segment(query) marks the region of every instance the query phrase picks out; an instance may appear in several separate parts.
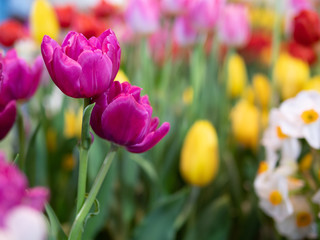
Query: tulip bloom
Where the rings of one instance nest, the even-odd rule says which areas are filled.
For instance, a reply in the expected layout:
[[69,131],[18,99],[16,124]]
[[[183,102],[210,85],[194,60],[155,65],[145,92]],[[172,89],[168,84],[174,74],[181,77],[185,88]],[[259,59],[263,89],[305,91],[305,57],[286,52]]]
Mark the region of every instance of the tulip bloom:
[[218,35],[221,41],[227,45],[236,47],[243,46],[248,42],[250,33],[249,18],[247,9],[244,6],[235,4],[228,4],[224,9],[221,16],[218,26]]
[[218,140],[216,132],[213,126],[209,121],[202,120],[195,122],[188,132],[183,145],[181,153],[180,167],[180,171],[184,179],[189,183],[193,185],[200,186],[204,186],[211,182],[215,177],[217,173],[219,164],[218,145]]
[[310,46],[303,45],[293,41],[288,44],[288,50],[290,54],[294,57],[301,59],[301,60],[306,62],[311,65],[317,61],[317,55],[315,50]]
[[13,101],[12,101],[3,108],[0,107],[0,127],[1,125],[0,132],[0,140],[2,140],[7,134],[10,130],[14,124],[16,117],[16,103]]
[[114,79],[119,69],[121,50],[117,39],[113,31],[109,29],[103,33],[98,38],[93,37],[88,40],[81,34],[74,32],[69,32],[63,42],[61,46],[55,41],[48,36],[45,36],[41,45],[41,50],[44,61],[51,77],[54,82],[64,94],[74,98],[88,98],[100,95],[107,90]]
[[151,107],[147,96],[140,97],[141,88],[133,86],[129,83],[125,82],[121,84],[117,81],[115,81],[107,92],[95,100],[96,104],[93,109],[90,122],[93,130],[100,137],[120,145],[125,146],[128,151],[135,153],[145,152],[157,144],[168,132],[170,128],[170,123],[163,123],[160,128],[156,129],[159,123],[159,119],[156,117],[152,118],[152,107]]
[[320,20],[318,15],[316,12],[309,10],[302,10],[298,15],[294,17],[293,22],[293,36],[294,40],[301,44],[308,46],[308,45],[312,45],[320,40]]
[[28,64],[22,59],[18,58],[17,54],[15,50],[9,50],[4,58],[0,53],[0,106],[4,106],[8,104],[11,100],[26,100],[33,96],[39,85],[41,77],[43,65],[42,61],[40,56],[37,58],[32,66],[28,66]]
[[181,17],[176,18],[174,23],[173,30],[173,36],[174,40],[179,46],[183,47],[187,47],[196,43],[197,38],[198,34],[196,30],[194,28],[190,20],[190,19],[185,16],[181,16]]
[[15,20],[6,20],[0,24],[0,33],[1,31],[0,38],[0,44],[7,47],[11,47],[17,40],[22,38],[26,36],[27,35],[23,25],[19,22]]
[[158,29],[159,25],[159,23],[160,9],[156,0],[130,0],[127,8],[125,14],[126,21],[127,23],[134,32],[142,34],[150,34],[154,32]]
[[7,162],[3,153],[0,152],[0,231],[0,239],[29,239],[40,240],[45,239],[47,230],[46,221],[41,212],[43,210],[45,202],[48,200],[49,193],[47,189],[41,187],[37,187],[32,189],[27,188],[28,183],[26,178],[19,170],[16,166]]

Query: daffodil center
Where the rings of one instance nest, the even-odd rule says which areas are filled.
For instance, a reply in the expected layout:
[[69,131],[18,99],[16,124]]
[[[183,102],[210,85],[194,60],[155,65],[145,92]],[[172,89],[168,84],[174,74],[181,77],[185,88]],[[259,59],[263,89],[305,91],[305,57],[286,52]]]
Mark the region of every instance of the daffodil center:
[[276,129],[278,138],[283,139],[285,139],[289,136],[285,134],[284,134],[281,129],[280,126],[276,126],[278,127]]
[[260,162],[258,170],[258,174],[260,174],[267,171],[268,169],[268,165],[265,161],[261,161],[263,162]]
[[276,190],[274,191],[272,191],[269,196],[269,200],[271,204],[275,205],[279,205],[282,201],[282,196],[280,192]]
[[304,123],[309,124],[314,122],[319,118],[319,114],[313,109],[308,110],[304,111],[301,115],[301,117],[304,122]]
[[307,212],[299,212],[296,216],[296,225],[299,227],[305,227],[309,225],[310,225],[310,224],[312,220],[311,214]]

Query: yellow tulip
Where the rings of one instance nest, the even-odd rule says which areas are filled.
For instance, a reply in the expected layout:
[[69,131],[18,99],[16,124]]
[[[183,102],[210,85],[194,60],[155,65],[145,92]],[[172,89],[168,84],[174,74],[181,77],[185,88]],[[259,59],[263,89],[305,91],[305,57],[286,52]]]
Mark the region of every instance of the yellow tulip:
[[269,107],[269,104],[271,96],[271,88],[270,83],[268,79],[265,75],[260,74],[256,74],[253,78],[253,89],[255,97],[255,100],[259,107],[266,109]]
[[217,135],[215,129],[209,121],[205,120],[200,120],[195,122],[188,132],[184,141],[181,153],[180,166],[180,170],[181,174],[185,181],[193,185],[200,186],[204,186],[210,183],[215,177],[219,166],[218,145],[218,140]]
[[249,147],[255,150],[258,144],[259,131],[261,122],[260,118],[260,114],[257,107],[247,101],[243,99],[238,102],[234,107],[231,112],[231,119],[232,131],[234,136],[237,141],[246,147]]
[[247,100],[249,102],[253,104],[255,103],[255,97],[254,90],[252,86],[247,86],[243,92],[242,97],[242,98]]
[[308,64],[300,59],[294,58],[283,52],[279,57],[276,63],[274,75],[276,80],[276,84],[280,91],[283,99],[287,99],[293,97],[300,91],[303,89],[305,84],[309,78],[309,72],[310,72]]
[[241,56],[237,54],[234,54],[229,58],[228,63],[228,73],[227,88],[227,92],[230,97],[235,98],[241,95],[242,94],[247,82],[247,74],[245,62]]
[[66,138],[75,138],[73,137],[81,138],[82,119],[82,110],[78,110],[77,115],[73,109],[68,109],[64,114],[64,134]]
[[119,70],[115,78],[115,80],[121,82],[119,83],[128,82],[130,83],[129,79],[128,78],[124,72],[123,70],[119,69]]
[[250,8],[250,19],[251,25],[253,28],[264,29],[270,31],[272,31],[274,26],[275,16],[275,11],[267,8]]
[[184,104],[188,105],[192,103],[193,99],[194,92],[192,87],[189,87],[185,89],[183,93],[183,97],[182,97]]
[[319,92],[320,92],[320,76],[315,76],[305,83],[304,90],[315,90]]
[[59,24],[57,18],[57,17],[53,8],[47,0],[35,0],[33,3],[31,12],[30,17],[30,21],[31,35],[35,41],[39,44],[41,43],[44,35],[48,35],[52,38],[56,40],[58,39],[59,31]]

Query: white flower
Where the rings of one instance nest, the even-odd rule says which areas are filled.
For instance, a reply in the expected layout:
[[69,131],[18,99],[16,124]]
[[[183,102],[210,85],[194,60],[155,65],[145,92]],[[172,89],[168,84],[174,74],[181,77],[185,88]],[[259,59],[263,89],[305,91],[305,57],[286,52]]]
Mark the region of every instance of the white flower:
[[265,213],[273,218],[278,221],[281,221],[288,217],[293,212],[293,208],[289,199],[288,190],[288,183],[286,177],[280,175],[276,173],[270,172],[264,172],[266,173],[259,174],[254,182],[255,190],[260,199],[260,206]]
[[297,138],[289,136],[283,133],[282,129],[280,126],[280,122],[283,122],[285,117],[278,109],[272,109],[270,113],[269,122],[269,126],[264,133],[262,140],[262,144],[266,149],[269,155],[271,151],[277,152],[279,149],[281,154],[281,159],[286,160],[297,160],[300,154],[301,150],[301,146]]
[[306,198],[303,196],[295,196],[290,199],[292,203],[294,211],[291,215],[286,218],[285,220],[276,222],[276,227],[279,233],[290,239],[302,239],[307,237],[314,238],[316,237],[316,225],[313,218],[312,212]]
[[29,207],[24,206],[20,206],[13,209],[8,215],[5,220],[4,228],[0,228],[0,240],[45,240],[47,235],[47,223],[45,217],[39,212]]
[[[318,190],[314,196],[313,195],[312,202],[313,202],[320,205],[320,190]],[[320,213],[319,211],[318,216],[320,219]]]
[[289,136],[296,138],[305,138],[310,145],[314,148],[319,149],[320,147],[320,120],[319,116],[320,112],[320,94],[315,91],[302,91],[294,98],[289,99],[283,102],[280,107],[280,112],[284,117],[279,120],[279,124],[281,129],[283,133]]

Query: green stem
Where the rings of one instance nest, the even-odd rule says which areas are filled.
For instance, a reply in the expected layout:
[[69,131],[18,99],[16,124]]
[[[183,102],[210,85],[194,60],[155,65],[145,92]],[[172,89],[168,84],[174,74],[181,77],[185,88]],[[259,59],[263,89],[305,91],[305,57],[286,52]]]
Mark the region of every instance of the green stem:
[[25,171],[25,134],[24,123],[23,119],[23,115],[21,110],[19,107],[18,111],[18,115],[17,122],[18,126],[19,144],[19,153],[18,164],[19,168],[23,171]]
[[111,164],[116,152],[117,148],[116,146],[112,145],[110,151],[106,157],[100,169],[91,189],[87,198],[76,217],[71,228],[70,234],[68,239],[70,240],[74,240],[81,239],[83,224],[95,200],[103,182],[110,168]]
[[[77,213],[79,213],[85,198],[86,187],[87,171],[88,159],[88,155],[89,147],[85,147],[82,139],[85,139],[84,134],[86,134],[82,129],[81,135],[80,151],[79,162],[79,170],[78,183],[77,202]],[[83,112],[90,103],[90,100],[88,99],[84,99]],[[90,124],[89,123],[84,123],[84,121],[83,120],[82,124]]]

